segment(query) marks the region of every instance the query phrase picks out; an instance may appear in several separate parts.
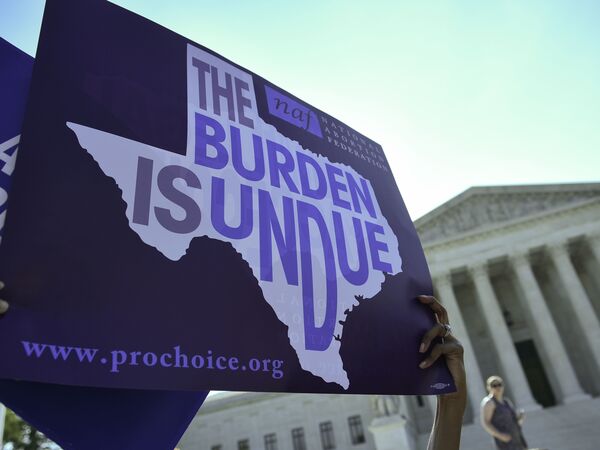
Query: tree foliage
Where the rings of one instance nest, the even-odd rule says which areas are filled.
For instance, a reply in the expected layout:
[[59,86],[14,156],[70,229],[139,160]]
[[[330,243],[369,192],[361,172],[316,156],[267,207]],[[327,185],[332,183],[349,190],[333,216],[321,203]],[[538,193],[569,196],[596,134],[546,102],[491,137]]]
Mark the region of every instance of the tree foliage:
[[13,412],[7,408],[6,413],[5,424],[3,440],[4,450],[43,450],[56,449],[57,447],[39,431],[24,421]]

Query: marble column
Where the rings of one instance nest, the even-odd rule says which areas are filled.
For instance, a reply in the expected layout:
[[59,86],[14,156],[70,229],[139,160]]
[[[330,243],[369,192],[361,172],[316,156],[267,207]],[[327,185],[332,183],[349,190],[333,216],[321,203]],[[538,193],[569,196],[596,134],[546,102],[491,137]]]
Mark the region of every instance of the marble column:
[[393,415],[375,418],[368,428],[373,435],[376,450],[416,450],[416,436],[412,433],[406,418],[397,414]]
[[[595,263],[594,275],[596,287],[600,290],[600,234],[594,234],[586,236],[587,244],[591,251],[596,264]],[[598,312],[598,309],[595,310]]]
[[399,414],[405,416],[409,422],[414,423],[416,422],[415,416],[410,405],[410,401],[412,398],[412,396],[397,396],[399,400]]
[[452,281],[450,273],[443,275],[434,277],[434,285],[436,290],[439,295],[439,299],[446,309],[448,313],[454,336],[462,343],[464,350],[464,355],[465,369],[467,377],[468,393],[473,415],[476,421],[479,414],[479,406],[482,400],[487,394],[484,384],[484,380],[478,365],[468,332],[458,305],[452,285]]
[[551,256],[556,268],[561,282],[572,305],[580,327],[588,343],[591,353],[596,363],[596,367],[600,369],[600,323],[589,298],[578,276],[569,256],[567,241],[553,245],[549,247]]
[[534,326],[540,339],[540,343],[543,347],[546,356],[549,360],[549,365],[554,374],[562,395],[562,402],[566,403],[591,398],[583,392],[553,319],[531,267],[527,253],[518,253],[510,258],[517,277],[518,282],[525,297],[525,306],[528,310]]
[[383,411],[378,410],[381,406],[374,405],[374,411],[376,416],[368,428],[373,434],[377,449],[388,450],[416,450],[417,433],[415,423],[415,418],[408,403],[410,400],[404,396],[381,396],[388,397],[387,400],[398,400],[396,409],[391,404],[389,409],[386,413],[390,415],[383,415]]
[[425,399],[427,403],[430,412],[433,418],[435,418],[435,416],[437,408],[437,396],[435,395],[427,395],[422,397],[426,398]]
[[3,448],[3,442],[4,428],[6,412],[6,409],[3,404],[0,403],[0,448]]
[[502,313],[490,280],[486,264],[484,264],[470,268],[477,294],[484,317],[503,370],[507,377],[507,383],[516,397],[512,400],[518,403],[520,407],[527,411],[537,410],[541,408],[532,395],[524,372]]
[[587,240],[598,265],[600,266],[600,234],[596,234],[598,235],[592,235],[587,237]]

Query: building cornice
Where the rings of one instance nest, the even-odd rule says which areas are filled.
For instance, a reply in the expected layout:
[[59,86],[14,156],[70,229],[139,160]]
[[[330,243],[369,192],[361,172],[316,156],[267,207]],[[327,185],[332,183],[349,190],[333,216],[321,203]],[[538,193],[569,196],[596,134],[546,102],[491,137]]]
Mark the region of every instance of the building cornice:
[[556,218],[564,217],[575,212],[597,209],[600,209],[600,197],[589,200],[543,212],[501,223],[488,226],[431,242],[423,245],[425,252],[435,252],[440,250],[453,248],[471,243],[514,232]]
[[550,184],[524,185],[498,186],[476,186],[469,188],[448,201],[437,207],[414,222],[416,227],[418,228],[438,218],[450,210],[460,205],[466,201],[476,196],[482,195],[523,194],[546,194],[587,191],[593,191],[600,192],[600,182],[588,182],[586,183],[572,183]]
[[222,395],[217,393],[214,397],[207,398],[197,415],[207,414],[251,404],[255,404],[264,401],[292,394],[288,393],[255,392],[254,392],[227,392]]

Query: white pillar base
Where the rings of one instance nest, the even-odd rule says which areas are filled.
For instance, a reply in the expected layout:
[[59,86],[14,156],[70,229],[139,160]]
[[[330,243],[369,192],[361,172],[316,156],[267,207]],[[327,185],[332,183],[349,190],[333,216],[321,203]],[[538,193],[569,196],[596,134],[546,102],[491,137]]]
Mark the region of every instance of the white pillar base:
[[3,448],[3,440],[5,421],[6,413],[6,409],[4,405],[0,403],[0,449]]
[[579,394],[574,394],[569,396],[562,399],[562,403],[566,404],[573,403],[579,401],[591,399],[591,396],[587,394],[583,393],[577,393]]
[[378,450],[416,450],[416,441],[413,430],[412,432],[405,417],[398,414],[390,416],[375,418],[368,429],[373,433],[375,442],[375,448]]
[[520,406],[525,412],[529,412],[538,411],[543,409],[541,405],[537,403],[530,403],[528,404],[527,404]]

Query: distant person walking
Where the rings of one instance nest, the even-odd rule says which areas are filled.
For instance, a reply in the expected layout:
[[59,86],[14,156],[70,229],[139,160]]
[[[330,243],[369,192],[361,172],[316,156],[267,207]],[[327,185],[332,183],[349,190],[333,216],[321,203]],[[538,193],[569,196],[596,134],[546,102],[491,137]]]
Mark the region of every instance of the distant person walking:
[[486,385],[489,395],[482,400],[481,407],[481,422],[484,429],[494,438],[496,449],[501,450],[527,450],[527,444],[522,434],[521,425],[524,419],[524,415],[522,411],[518,413],[515,411],[513,403],[509,399],[504,397],[504,381],[498,376],[491,376],[486,380]]

